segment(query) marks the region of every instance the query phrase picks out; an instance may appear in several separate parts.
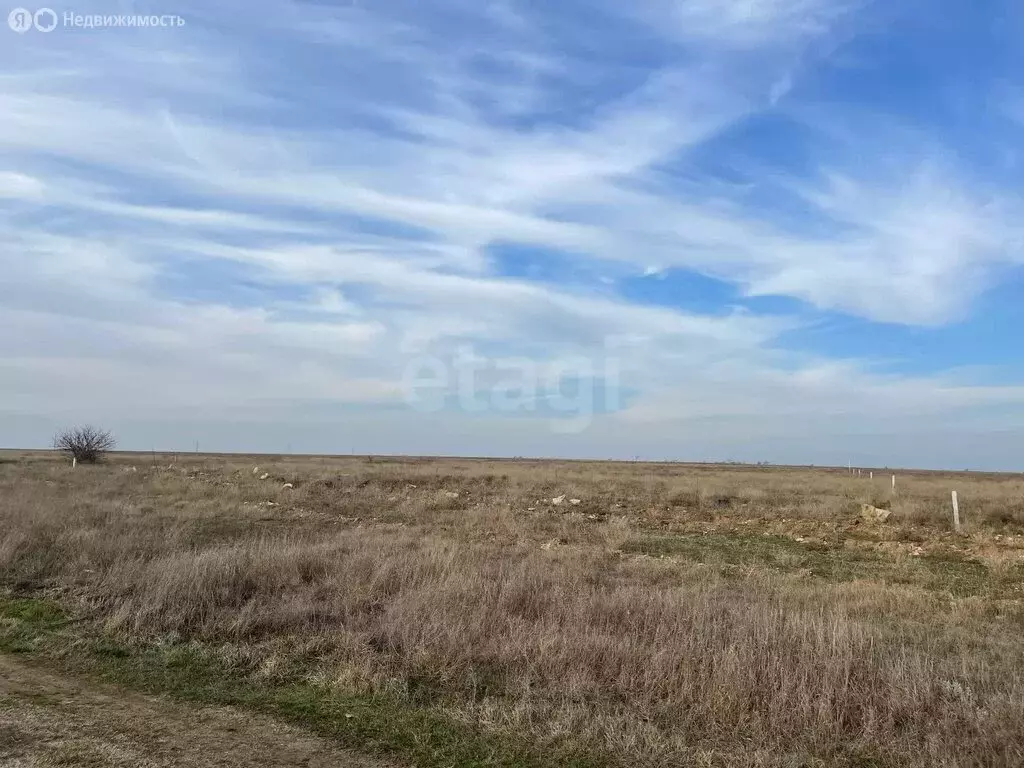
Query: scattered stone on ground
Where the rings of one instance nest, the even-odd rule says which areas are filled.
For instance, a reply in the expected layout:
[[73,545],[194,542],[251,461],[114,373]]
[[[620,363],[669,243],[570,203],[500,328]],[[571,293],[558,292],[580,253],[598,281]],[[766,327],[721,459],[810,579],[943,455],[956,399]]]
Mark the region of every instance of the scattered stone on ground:
[[878,508],[870,504],[861,504],[861,517],[870,522],[885,522],[892,514],[891,510]]

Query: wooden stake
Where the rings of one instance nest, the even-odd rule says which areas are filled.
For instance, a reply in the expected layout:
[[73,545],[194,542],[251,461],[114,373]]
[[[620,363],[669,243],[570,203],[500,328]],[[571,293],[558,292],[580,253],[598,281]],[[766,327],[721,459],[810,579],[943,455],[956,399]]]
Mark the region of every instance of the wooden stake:
[[896,476],[894,473],[892,476],[892,491],[894,495],[896,492]]
[[961,533],[962,531],[959,511],[958,496],[957,491],[953,490],[952,493],[953,515],[954,528],[957,533]]

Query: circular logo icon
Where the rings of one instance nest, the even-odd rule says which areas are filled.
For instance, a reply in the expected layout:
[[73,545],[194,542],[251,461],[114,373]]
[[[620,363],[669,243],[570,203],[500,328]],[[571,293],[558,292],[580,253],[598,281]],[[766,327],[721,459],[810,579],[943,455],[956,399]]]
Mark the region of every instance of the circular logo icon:
[[34,15],[33,20],[35,28],[42,32],[51,32],[57,25],[57,15],[52,9],[46,8],[40,8]]
[[8,20],[9,27],[14,31],[18,33],[26,33],[33,25],[33,14],[29,11],[23,8],[16,8],[9,13]]

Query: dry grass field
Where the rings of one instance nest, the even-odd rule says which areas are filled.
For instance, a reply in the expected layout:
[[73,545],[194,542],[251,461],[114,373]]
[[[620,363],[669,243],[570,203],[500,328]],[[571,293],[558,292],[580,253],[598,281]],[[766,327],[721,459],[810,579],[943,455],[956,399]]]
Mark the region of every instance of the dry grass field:
[[[0,651],[46,668],[201,706],[227,705],[289,721],[343,747],[410,765],[435,766],[1016,766],[1024,765],[1024,477],[901,472],[895,498],[885,472],[857,478],[842,470],[534,461],[115,455],[103,465],[73,469],[50,454],[0,453]],[[967,527],[963,536],[952,532],[949,494],[958,490]],[[862,503],[892,507],[885,522],[861,519]]]

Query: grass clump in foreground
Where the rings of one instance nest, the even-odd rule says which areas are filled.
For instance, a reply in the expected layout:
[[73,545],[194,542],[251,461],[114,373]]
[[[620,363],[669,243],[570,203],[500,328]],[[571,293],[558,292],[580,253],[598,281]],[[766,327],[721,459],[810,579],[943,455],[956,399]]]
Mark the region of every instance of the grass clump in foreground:
[[58,606],[46,601],[28,598],[0,597],[0,651],[11,653],[29,653],[34,650],[36,642],[66,623],[65,613]]
[[213,649],[199,644],[157,647],[137,647],[90,634],[61,632],[67,625],[64,612],[46,599],[0,598],[0,652],[23,654],[33,652],[37,658],[75,674],[92,676],[145,693],[167,695],[183,701],[206,705],[246,707],[295,722],[337,740],[344,746],[370,754],[397,755],[425,768],[445,766],[528,768],[563,766],[590,768],[598,764],[584,756],[566,751],[540,754],[526,744],[485,735],[430,710],[379,697],[341,695],[329,687],[298,679],[256,680],[231,665]]
[[[423,766],[710,765],[733,767],[1019,765],[1024,747],[1018,716],[1024,707],[1020,551],[1014,533],[994,526],[958,539],[925,514],[932,486],[905,482],[900,504],[914,504],[852,548],[797,540],[816,530],[815,541],[839,542],[847,524],[837,515],[858,491],[847,478],[824,472],[674,468],[631,465],[335,460],[307,459],[268,466],[273,482],[261,482],[248,461],[213,457],[128,471],[117,462],[75,473],[30,457],[0,470],[0,582],[20,593],[0,609],[3,648],[141,689],[197,701],[255,708],[302,722],[362,751],[393,754]],[[975,494],[988,493],[992,526],[1004,487],[980,479]],[[543,502],[564,492],[584,501],[578,507]],[[703,534],[664,535],[698,526]]]

